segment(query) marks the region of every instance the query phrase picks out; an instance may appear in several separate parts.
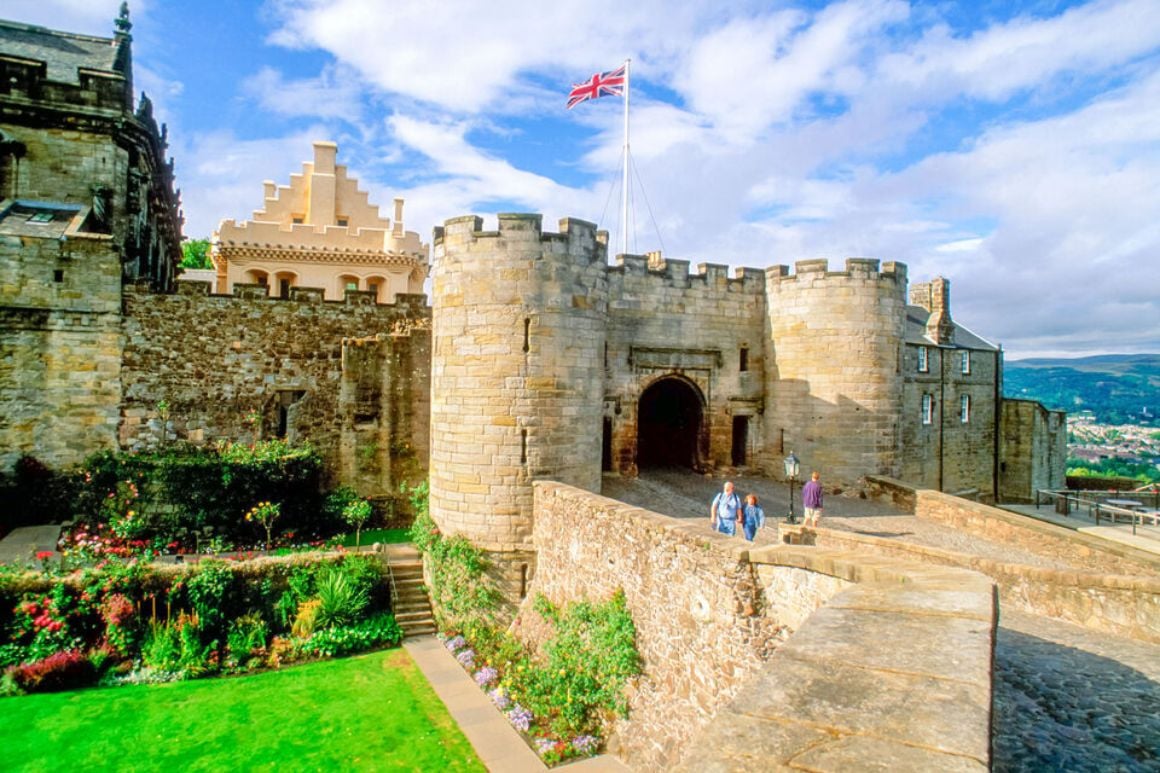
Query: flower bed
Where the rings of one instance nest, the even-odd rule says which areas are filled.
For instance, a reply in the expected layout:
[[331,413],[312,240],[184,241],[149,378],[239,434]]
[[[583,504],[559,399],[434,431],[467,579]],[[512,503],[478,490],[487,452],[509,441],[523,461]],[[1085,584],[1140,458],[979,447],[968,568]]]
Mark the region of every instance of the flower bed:
[[0,694],[66,689],[84,684],[162,681],[275,667],[298,660],[341,655],[400,642],[402,634],[389,611],[389,591],[378,560],[361,556],[315,554],[240,562],[204,561],[195,566],[152,566],[138,560],[104,560],[96,566],[64,575],[6,572],[0,574],[0,668],[5,669]]
[[595,754],[613,718],[627,714],[625,687],[641,670],[635,643],[635,629],[626,608],[622,592],[603,604],[579,603],[560,610],[541,596],[536,599],[534,609],[554,631],[539,651],[531,651],[510,634],[476,622],[465,626],[466,633],[442,637],[446,647],[503,714],[548,765]]

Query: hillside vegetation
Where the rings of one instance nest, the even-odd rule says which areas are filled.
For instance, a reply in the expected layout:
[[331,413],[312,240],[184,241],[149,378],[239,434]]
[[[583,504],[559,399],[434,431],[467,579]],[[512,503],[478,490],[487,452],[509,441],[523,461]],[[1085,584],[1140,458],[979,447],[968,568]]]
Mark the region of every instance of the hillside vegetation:
[[1107,355],[1070,359],[1042,358],[1008,361],[1004,367],[1004,393],[1007,397],[1039,400],[1048,408],[1074,413],[1090,409],[1098,422],[1105,424],[1130,424],[1156,426],[1160,407],[1160,354],[1138,354],[1134,355]]

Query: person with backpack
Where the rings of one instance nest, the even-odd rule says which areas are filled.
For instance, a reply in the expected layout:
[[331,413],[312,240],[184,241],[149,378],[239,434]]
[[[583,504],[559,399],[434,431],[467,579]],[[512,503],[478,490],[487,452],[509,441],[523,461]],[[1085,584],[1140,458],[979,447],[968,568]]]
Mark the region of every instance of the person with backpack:
[[735,536],[738,522],[742,516],[742,502],[734,490],[734,485],[732,481],[726,481],[722,491],[717,494],[713,500],[710,509],[711,525],[713,529],[729,536]]

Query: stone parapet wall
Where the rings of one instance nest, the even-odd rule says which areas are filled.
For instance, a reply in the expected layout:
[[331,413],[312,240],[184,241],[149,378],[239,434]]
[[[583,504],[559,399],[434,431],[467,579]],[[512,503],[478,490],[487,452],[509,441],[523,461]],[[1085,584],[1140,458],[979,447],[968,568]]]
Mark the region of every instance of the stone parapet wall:
[[916,503],[914,512],[917,517],[941,523],[967,533],[1026,549],[1036,554],[1066,562],[1071,565],[1098,573],[1160,576],[1160,557],[1132,548],[994,507],[931,490],[921,489],[915,491]]
[[[533,616],[531,601],[538,592],[556,604],[605,598],[622,588],[634,621],[646,672],[630,698],[630,717],[617,725],[613,747],[636,770],[670,770],[682,757],[699,749],[686,769],[701,770],[712,760],[736,759],[725,746],[712,746],[730,737],[746,749],[756,743],[792,758],[803,752],[795,740],[808,736],[812,746],[820,733],[811,729],[786,741],[776,722],[766,725],[747,709],[725,709],[732,699],[755,685],[773,685],[777,672],[795,675],[778,688],[788,697],[797,683],[792,700],[839,707],[843,717],[826,720],[836,729],[820,732],[835,743],[835,754],[856,743],[843,728],[910,727],[910,734],[923,733],[918,717],[937,710],[940,724],[958,728],[951,738],[924,751],[926,761],[945,759],[947,746],[985,765],[988,758],[993,585],[974,573],[951,569],[904,566],[892,560],[806,548],[774,548],[750,552],[742,543],[707,530],[704,523],[677,520],[553,482],[535,483],[535,543],[538,567],[519,620]],[[852,591],[854,584],[886,587],[841,603],[840,621],[819,622],[820,638],[802,645],[820,655],[812,662],[800,651],[777,668],[781,651],[811,627],[812,621]],[[891,648],[862,636],[867,629],[882,637],[891,629],[872,622],[882,610],[891,611],[890,625],[907,624],[908,647],[897,649],[899,662],[868,672],[857,656],[887,658]],[[891,680],[888,697],[859,707],[836,682],[870,672],[874,681]],[[890,669],[906,666],[915,676],[885,676]],[[898,754],[898,744],[880,737],[875,742]],[[925,661],[910,654],[916,650],[927,654]],[[743,725],[754,733],[734,734]]]
[[536,482],[535,539],[538,569],[520,618],[528,617],[535,594],[542,593],[556,605],[581,600],[604,600],[622,588],[637,631],[637,645],[644,662],[645,674],[631,698],[629,720],[618,723],[616,734],[619,755],[640,771],[669,768],[686,751],[689,738],[709,721],[751,675],[757,672],[785,634],[773,615],[760,614],[756,578],[745,558],[747,552],[735,541],[708,531],[702,523],[683,522],[556,483]]
[[991,757],[992,667],[997,617],[993,583],[976,573],[814,548],[764,548],[750,551],[749,559],[760,573],[789,566],[844,581],[848,585],[808,618],[698,735],[687,744],[692,751],[675,769],[693,772],[793,770],[989,770]]
[[1160,579],[1153,576],[1124,575],[1052,569],[999,561],[943,549],[827,528],[807,529],[779,524],[782,539],[793,544],[807,544],[822,548],[855,552],[862,555],[920,562],[937,566],[966,568],[986,575],[997,583],[1002,602],[1020,610],[1071,622],[1093,629],[1146,641],[1160,642]]

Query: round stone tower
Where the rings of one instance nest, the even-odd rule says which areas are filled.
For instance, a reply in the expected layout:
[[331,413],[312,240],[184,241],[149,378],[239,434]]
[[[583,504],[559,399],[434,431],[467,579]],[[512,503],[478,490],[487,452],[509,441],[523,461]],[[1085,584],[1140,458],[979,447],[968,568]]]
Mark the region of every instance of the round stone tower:
[[462,534],[492,555],[496,576],[509,602],[518,602],[534,569],[532,481],[541,477],[599,492],[600,478],[605,335],[608,298],[605,243],[591,223],[564,219],[558,234],[542,233],[540,215],[500,214],[498,232],[481,232],[481,219],[471,216],[453,219],[436,229],[434,243],[430,498],[431,515],[445,533]]
[[766,287],[770,333],[767,346],[765,429],[767,446],[775,452],[768,462],[777,476],[782,474],[781,457],[793,451],[801,461],[804,480],[814,468],[822,473],[824,481],[852,483],[865,474],[897,475],[899,464],[899,446],[903,388],[901,364],[906,308],[906,266],[887,261],[880,272],[878,260],[847,259],[845,271],[828,272],[826,260],[797,261],[793,275],[785,265],[767,268]]

